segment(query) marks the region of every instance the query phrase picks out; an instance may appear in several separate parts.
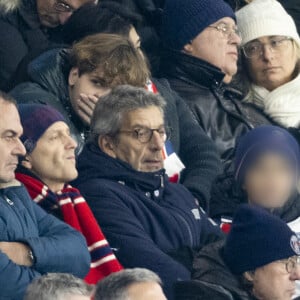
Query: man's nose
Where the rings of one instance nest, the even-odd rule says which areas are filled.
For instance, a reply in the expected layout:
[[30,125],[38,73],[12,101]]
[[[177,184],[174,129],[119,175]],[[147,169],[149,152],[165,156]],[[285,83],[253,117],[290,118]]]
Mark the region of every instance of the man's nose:
[[59,21],[61,25],[65,24],[72,14],[72,12],[61,12],[61,14],[60,12],[58,16],[59,20]]
[[78,145],[77,141],[71,136],[67,136],[66,139],[66,147],[69,149],[76,149]]
[[293,270],[290,275],[290,279],[294,281],[299,280],[300,280],[300,265],[298,264],[296,264],[296,266]]
[[23,144],[20,139],[17,139],[17,140],[16,144],[17,143],[13,150],[13,154],[19,156],[25,156],[26,154],[26,150],[24,145]]
[[156,150],[160,150],[159,151],[163,149],[165,142],[164,138],[156,131],[154,131],[153,134],[152,138],[150,142],[151,148]]
[[240,35],[238,33],[234,32],[233,32],[230,38],[230,43],[235,45],[240,46],[242,41],[242,39]]

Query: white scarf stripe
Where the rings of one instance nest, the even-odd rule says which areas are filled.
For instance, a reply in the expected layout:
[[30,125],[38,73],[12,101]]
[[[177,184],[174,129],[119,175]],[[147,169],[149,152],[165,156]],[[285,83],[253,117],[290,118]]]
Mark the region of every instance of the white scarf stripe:
[[109,245],[108,244],[108,243],[105,239],[100,241],[99,241],[89,246],[88,249],[90,251],[92,251],[96,249],[101,247]]
[[63,199],[59,201],[59,203],[61,206],[72,203],[72,200],[69,198],[65,198],[67,199]]
[[105,257],[95,262],[91,263],[91,268],[96,268],[101,265],[111,261],[115,260],[115,256],[112,254],[110,255]]
[[76,205],[76,204],[85,203],[86,202],[84,198],[83,197],[79,197],[79,198],[74,199],[73,203]]
[[40,194],[34,199],[32,200],[37,203],[38,203],[46,197],[48,192],[48,187],[45,185],[44,185]]

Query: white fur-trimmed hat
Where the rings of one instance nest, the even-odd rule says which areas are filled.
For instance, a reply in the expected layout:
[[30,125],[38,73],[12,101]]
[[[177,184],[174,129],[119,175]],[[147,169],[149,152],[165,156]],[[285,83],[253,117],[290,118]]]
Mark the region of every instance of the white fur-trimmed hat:
[[242,39],[242,46],[251,41],[258,38],[265,36],[287,36],[293,38],[300,46],[300,40],[299,35],[297,31],[295,23],[291,16],[289,15],[278,1],[274,0],[255,0],[241,9],[236,13],[237,21],[237,25],[241,33]]

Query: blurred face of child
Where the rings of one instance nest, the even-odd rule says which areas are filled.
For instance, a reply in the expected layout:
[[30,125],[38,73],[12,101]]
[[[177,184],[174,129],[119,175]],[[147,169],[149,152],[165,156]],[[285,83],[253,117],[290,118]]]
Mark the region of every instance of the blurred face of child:
[[279,154],[267,153],[260,156],[259,160],[256,160],[246,173],[243,187],[248,196],[248,201],[253,204],[256,204],[269,209],[278,208],[282,207],[289,199],[296,190],[296,175],[294,169],[290,162]]

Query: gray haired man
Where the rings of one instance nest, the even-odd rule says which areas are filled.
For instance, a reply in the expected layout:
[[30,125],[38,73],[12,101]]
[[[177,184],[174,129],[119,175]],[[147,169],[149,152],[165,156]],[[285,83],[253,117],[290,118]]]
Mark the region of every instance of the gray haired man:
[[91,124],[92,135],[90,140],[85,146],[78,160],[79,176],[75,183],[88,202],[98,222],[112,247],[117,249],[116,254],[124,268],[143,268],[150,269],[162,278],[164,290],[169,300],[173,299],[173,285],[178,281],[189,280],[191,276],[190,267],[192,263],[192,256],[187,257],[187,261],[180,260],[186,247],[191,249],[198,250],[208,243],[218,239],[222,236],[219,228],[207,216],[193,196],[183,185],[170,183],[164,169],[162,150],[166,141],[170,136],[170,130],[165,125],[164,116],[165,100],[160,96],[148,92],[143,88],[138,88],[127,86],[120,86],[113,89],[111,93],[100,99],[96,106]]
[[82,280],[70,274],[58,273],[50,273],[46,275],[41,277],[36,280],[28,287],[24,300],[82,300],[89,300],[92,295],[93,287],[88,285]]
[[161,285],[161,281],[159,277],[154,273],[146,269],[136,268],[134,269],[128,269],[111,275],[100,282],[98,284],[95,295],[95,300],[162,300],[167,300],[162,290]]

